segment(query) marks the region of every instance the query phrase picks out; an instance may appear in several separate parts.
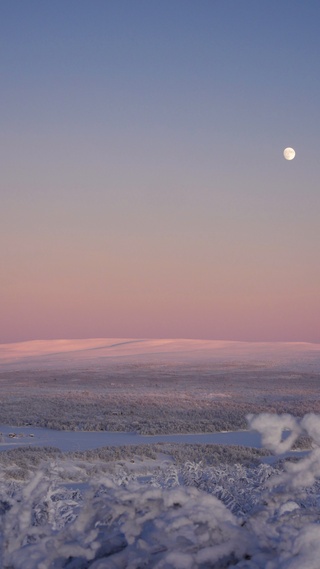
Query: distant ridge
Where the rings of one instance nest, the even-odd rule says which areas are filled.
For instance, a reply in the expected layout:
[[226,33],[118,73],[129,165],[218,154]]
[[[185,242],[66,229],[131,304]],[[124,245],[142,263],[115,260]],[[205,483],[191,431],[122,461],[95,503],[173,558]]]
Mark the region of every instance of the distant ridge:
[[0,344],[0,365],[6,367],[17,366],[22,367],[27,366],[46,367],[78,365],[93,363],[108,365],[108,361],[136,360],[142,361],[163,360],[185,362],[200,361],[221,361],[228,362],[235,361],[264,362],[268,365],[278,365],[285,362],[299,367],[320,371],[320,344],[316,344],[301,342],[251,342],[177,339],[145,339],[123,338],[93,338],[89,339],[76,339],[36,340],[7,344]]

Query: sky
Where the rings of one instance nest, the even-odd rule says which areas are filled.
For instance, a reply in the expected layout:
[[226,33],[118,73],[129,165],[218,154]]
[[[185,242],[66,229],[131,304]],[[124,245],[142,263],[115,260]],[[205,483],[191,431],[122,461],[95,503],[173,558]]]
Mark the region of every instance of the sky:
[[[133,338],[188,338],[253,341],[293,341],[320,342],[320,265],[319,261],[320,165],[319,156],[320,112],[320,40],[319,29],[320,5],[318,0],[268,0],[81,0],[0,0],[0,343],[37,339],[106,337]],[[287,145],[297,150],[295,160],[285,161],[282,153]]]

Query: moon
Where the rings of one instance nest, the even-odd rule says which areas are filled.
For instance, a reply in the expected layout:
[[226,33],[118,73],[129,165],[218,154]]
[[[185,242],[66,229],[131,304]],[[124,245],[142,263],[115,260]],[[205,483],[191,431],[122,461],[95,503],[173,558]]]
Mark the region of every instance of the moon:
[[291,161],[289,160],[293,160],[295,158],[295,154],[296,154],[294,149],[290,147],[288,147],[284,149],[283,154],[285,159]]

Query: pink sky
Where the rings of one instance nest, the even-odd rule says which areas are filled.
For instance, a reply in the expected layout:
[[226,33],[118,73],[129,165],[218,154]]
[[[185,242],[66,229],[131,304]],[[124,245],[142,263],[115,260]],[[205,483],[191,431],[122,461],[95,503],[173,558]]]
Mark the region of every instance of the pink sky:
[[90,337],[192,338],[261,341],[320,341],[318,316],[320,305],[316,274],[318,268],[301,257],[301,265],[278,251],[272,256],[266,253],[260,257],[253,244],[247,243],[240,257],[237,247],[229,244],[217,250],[214,245],[197,242],[181,244],[167,242],[162,243],[151,238],[142,243],[140,239],[114,240],[110,249],[102,242],[88,243],[79,234],[79,242],[70,244],[57,234],[56,239],[44,233],[38,240],[15,235],[16,245],[11,242],[11,254],[7,256],[7,273],[4,277],[2,296],[0,342],[8,342],[28,339]]
[[[120,211],[117,219],[108,215],[108,195],[104,196],[101,208],[91,205],[89,195],[84,204],[51,191],[51,195],[39,196],[34,204],[25,199],[24,207],[11,213],[1,226],[1,317],[0,342],[48,338],[124,337],[157,338],[190,338],[261,341],[320,341],[319,321],[320,309],[320,266],[318,262],[318,220],[313,211],[306,217],[302,198],[299,203],[302,211],[288,214],[284,198],[279,198],[278,209],[273,216],[255,204],[255,212],[249,212],[250,202],[242,204],[239,196],[229,213],[225,211],[221,220],[214,209],[206,210],[195,201],[193,211],[163,211],[154,203]],[[296,172],[289,172],[288,176],[292,183]]]

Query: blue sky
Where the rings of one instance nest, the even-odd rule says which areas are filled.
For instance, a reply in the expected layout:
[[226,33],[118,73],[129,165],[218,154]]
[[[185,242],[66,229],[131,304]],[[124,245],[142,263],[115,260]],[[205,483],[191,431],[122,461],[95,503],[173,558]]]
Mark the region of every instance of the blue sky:
[[[318,1],[297,1],[117,0],[50,0],[2,0],[0,4],[1,125],[0,164],[1,168],[0,259],[4,270],[1,284],[4,326],[0,341],[46,337],[129,336],[136,337],[205,337],[215,339],[283,339],[320,341],[318,330],[320,273],[316,263],[319,239],[319,159],[320,42],[318,28],[320,8]],[[291,164],[282,158],[283,147],[292,145],[298,154]]]

